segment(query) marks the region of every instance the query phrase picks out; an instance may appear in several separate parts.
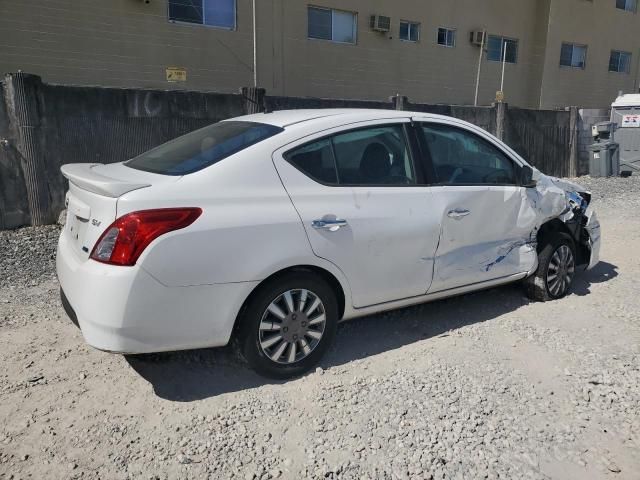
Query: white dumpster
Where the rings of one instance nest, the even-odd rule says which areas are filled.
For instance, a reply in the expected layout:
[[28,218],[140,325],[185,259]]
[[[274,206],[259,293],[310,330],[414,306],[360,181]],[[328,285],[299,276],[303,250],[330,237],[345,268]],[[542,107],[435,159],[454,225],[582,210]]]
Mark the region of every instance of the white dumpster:
[[620,175],[626,176],[634,172],[640,172],[640,94],[626,94],[618,97],[612,105],[611,112],[611,122],[615,124],[615,140],[619,145],[619,153]]

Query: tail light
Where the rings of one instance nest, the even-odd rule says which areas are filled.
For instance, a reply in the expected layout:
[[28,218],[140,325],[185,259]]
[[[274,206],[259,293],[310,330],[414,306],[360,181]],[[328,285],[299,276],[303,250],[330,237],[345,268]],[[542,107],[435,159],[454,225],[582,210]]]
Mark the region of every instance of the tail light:
[[144,250],[151,242],[160,236],[169,232],[184,228],[192,224],[202,213],[201,208],[168,208],[133,212],[120,217],[108,227],[98,240],[91,253],[90,258],[103,263],[126,266],[133,266]]

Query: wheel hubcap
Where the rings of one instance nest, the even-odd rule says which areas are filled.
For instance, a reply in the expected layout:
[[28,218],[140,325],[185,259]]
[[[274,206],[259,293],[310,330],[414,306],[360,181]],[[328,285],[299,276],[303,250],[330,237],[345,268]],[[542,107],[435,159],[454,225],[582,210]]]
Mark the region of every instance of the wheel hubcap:
[[547,274],[547,287],[550,293],[554,296],[560,296],[566,293],[571,283],[575,268],[575,263],[573,255],[570,248],[566,245],[561,245],[553,254],[549,263]]
[[282,293],[271,302],[262,316],[259,331],[259,343],[263,353],[276,363],[289,364],[297,362],[305,358],[315,349],[322,339],[326,323],[325,308],[319,297],[314,293],[305,289],[294,289]]

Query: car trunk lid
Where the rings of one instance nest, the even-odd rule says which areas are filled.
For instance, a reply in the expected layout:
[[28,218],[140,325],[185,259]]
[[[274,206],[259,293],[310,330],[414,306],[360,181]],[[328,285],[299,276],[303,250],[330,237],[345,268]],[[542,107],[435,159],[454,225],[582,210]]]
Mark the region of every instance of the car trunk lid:
[[69,180],[69,188],[65,201],[67,212],[64,233],[68,238],[77,254],[84,259],[88,258],[97,240],[104,231],[117,218],[117,199],[126,193],[161,183],[175,182],[182,177],[160,175],[128,168],[121,163],[108,165],[92,163],[64,165],[61,169],[62,174]]

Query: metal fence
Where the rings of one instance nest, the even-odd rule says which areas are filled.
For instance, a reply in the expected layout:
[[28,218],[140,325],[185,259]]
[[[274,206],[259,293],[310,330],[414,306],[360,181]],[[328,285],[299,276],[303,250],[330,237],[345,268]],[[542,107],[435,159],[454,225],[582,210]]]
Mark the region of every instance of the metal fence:
[[19,73],[7,75],[0,85],[0,229],[54,222],[63,207],[66,185],[59,169],[64,163],[83,162],[109,163],[125,160],[168,140],[213,122],[255,111],[306,108],[369,108],[400,109],[448,115],[471,122],[502,138],[531,163],[546,173],[560,176],[570,174],[573,168],[572,137],[577,127],[572,125],[570,112],[539,111],[510,108],[503,104],[498,107],[480,107],[414,104],[404,97],[392,97],[389,102],[265,96],[263,89],[244,89],[238,94],[230,94],[48,85],[35,75]]
[[576,133],[572,129],[570,123],[571,111],[540,111],[515,108],[507,108],[506,113],[504,141],[529,162],[543,172],[557,176],[563,176],[576,175],[572,172],[569,160],[572,137]]

